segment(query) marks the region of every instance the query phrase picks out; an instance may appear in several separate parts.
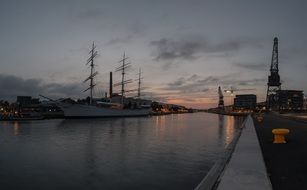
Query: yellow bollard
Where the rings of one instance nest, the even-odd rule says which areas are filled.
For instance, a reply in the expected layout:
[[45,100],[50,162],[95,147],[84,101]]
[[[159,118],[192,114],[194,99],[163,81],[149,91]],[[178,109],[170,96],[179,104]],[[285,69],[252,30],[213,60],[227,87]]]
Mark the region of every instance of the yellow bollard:
[[274,139],[273,143],[276,144],[282,143],[286,143],[285,139],[285,135],[289,133],[290,132],[289,129],[273,129],[272,132],[274,135]]

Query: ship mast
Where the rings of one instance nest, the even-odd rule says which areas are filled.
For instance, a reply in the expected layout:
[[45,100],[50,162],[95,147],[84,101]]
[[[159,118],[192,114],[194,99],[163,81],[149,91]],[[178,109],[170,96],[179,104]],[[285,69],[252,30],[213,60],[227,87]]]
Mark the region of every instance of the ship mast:
[[93,41],[92,47],[90,53],[89,51],[90,56],[87,61],[86,65],[90,64],[89,65],[91,69],[90,74],[90,76],[85,79],[84,82],[90,81],[89,88],[87,88],[84,92],[88,90],[90,90],[90,104],[94,103],[93,102],[93,90],[95,85],[96,87],[96,84],[94,84],[94,77],[98,74],[97,70],[95,73],[94,66],[95,68],[94,59],[98,54],[97,50],[96,52],[96,47]]
[[121,103],[123,106],[124,102],[125,90],[125,84],[131,83],[132,81],[131,79],[125,80],[125,76],[126,72],[125,74],[126,69],[128,69],[131,65],[131,64],[129,61],[127,64],[126,60],[129,58],[125,56],[125,52],[124,51],[123,58],[123,59],[118,62],[123,64],[120,64],[122,65],[115,69],[116,72],[121,71],[122,78],[121,82],[114,85],[115,86],[121,85]]
[[141,79],[142,79],[141,75],[142,71],[141,73],[141,68],[139,68],[138,79],[138,92],[137,97],[140,98],[141,94]]

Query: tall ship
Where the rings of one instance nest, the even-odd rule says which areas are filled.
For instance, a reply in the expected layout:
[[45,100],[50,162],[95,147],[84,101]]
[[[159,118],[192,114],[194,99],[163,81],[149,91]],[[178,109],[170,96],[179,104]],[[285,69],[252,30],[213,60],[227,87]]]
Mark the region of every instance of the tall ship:
[[121,72],[121,81],[113,86],[120,86],[121,90],[120,94],[113,94],[112,90],[113,88],[112,76],[112,72],[110,72],[110,88],[109,97],[101,98],[93,98],[93,91],[95,86],[94,79],[98,73],[95,69],[94,59],[98,54],[95,45],[93,41],[92,47],[90,53],[89,51],[90,56],[85,64],[90,66],[90,75],[83,82],[89,82],[89,87],[84,91],[89,91],[90,95],[85,102],[66,101],[62,101],[57,103],[59,107],[63,110],[65,118],[87,118],[110,117],[123,117],[144,116],[148,116],[151,112],[151,107],[150,105],[151,101],[142,99],[140,97],[140,88],[141,78],[140,76],[141,72],[139,72],[138,98],[126,98],[124,93],[129,92],[125,90],[125,85],[133,81],[131,80],[125,80],[125,73],[127,69],[131,63],[127,63],[127,58],[124,52],[123,59],[118,63],[122,63],[116,70],[117,72]]

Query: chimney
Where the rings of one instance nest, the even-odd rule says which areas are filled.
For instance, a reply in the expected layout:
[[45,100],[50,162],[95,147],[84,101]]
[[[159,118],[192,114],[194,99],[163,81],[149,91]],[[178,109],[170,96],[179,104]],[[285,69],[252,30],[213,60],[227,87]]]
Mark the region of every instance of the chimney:
[[113,89],[113,85],[112,76],[112,72],[110,72],[110,82],[109,86],[110,84],[109,89],[109,95],[111,99],[112,97],[113,91],[112,93]]

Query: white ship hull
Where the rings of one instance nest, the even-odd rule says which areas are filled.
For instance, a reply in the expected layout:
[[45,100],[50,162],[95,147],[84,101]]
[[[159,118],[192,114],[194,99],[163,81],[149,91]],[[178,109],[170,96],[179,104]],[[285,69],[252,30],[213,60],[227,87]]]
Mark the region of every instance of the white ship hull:
[[118,109],[99,107],[89,105],[75,104],[73,104],[62,103],[58,106],[63,110],[65,118],[88,118],[109,117],[123,117],[144,116],[148,116],[151,112],[151,108],[133,109]]

